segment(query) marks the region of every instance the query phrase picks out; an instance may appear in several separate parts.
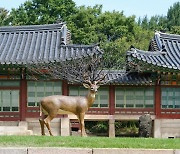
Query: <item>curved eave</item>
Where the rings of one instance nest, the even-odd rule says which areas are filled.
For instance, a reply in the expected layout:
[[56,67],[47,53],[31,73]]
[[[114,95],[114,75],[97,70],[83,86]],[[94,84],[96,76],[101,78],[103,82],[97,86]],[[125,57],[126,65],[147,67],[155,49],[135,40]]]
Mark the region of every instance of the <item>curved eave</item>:
[[151,73],[146,74],[142,73],[132,72],[133,73],[124,74],[124,72],[112,72],[114,71],[110,72],[107,76],[107,80],[111,80],[112,81],[108,83],[114,85],[154,85],[154,83]]
[[[0,62],[1,65],[19,65],[36,64],[45,64],[57,62],[60,62],[68,60],[79,59],[95,55],[102,55],[103,53],[103,52],[99,47],[98,45],[61,45],[54,53],[54,50],[50,50],[49,53],[49,55],[41,57],[38,57],[41,55],[30,57],[32,58],[27,59],[23,58],[23,56],[22,55],[20,60],[20,58],[18,58],[11,60],[13,55],[12,53],[7,60],[5,59],[1,59]],[[17,51],[13,51],[13,53],[15,52]],[[29,54],[31,54],[30,52]]]
[[177,59],[174,60],[171,55],[167,52],[161,51],[151,52],[153,51],[144,51],[133,48],[132,50],[127,52],[127,62],[131,62],[135,63],[141,67],[146,66],[150,68],[153,68],[153,70],[157,70],[161,71],[163,68],[163,71],[168,69],[168,71],[172,72],[176,71],[176,72],[180,71],[180,66],[177,61]]

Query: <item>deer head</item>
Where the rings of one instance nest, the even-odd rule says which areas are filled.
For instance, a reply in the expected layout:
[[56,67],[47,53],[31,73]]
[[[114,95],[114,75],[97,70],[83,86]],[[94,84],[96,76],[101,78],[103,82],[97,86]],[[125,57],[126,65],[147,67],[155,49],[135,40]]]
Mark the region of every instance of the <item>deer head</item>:
[[88,83],[83,83],[83,86],[88,89],[90,89],[88,90],[92,93],[97,93],[99,87],[100,87],[97,83],[96,81],[92,83],[90,82],[92,81],[88,81]]

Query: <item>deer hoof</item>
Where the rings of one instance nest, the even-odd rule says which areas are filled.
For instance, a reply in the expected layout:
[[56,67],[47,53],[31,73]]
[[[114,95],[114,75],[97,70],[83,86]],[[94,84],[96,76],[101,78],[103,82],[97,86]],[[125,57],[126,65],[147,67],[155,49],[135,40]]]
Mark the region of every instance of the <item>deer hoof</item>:
[[87,134],[83,134],[80,136],[84,137],[87,137]]

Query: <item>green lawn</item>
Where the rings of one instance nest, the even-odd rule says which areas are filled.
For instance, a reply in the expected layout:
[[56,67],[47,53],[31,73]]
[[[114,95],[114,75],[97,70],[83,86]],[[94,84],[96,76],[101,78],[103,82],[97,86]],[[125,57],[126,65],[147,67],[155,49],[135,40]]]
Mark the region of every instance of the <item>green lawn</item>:
[[180,139],[164,139],[144,138],[121,138],[115,137],[117,138],[99,137],[76,137],[72,136],[68,137],[52,136],[54,137],[48,136],[0,136],[0,146],[3,147],[32,147],[72,147],[93,148],[142,148],[149,149],[147,148],[154,149],[180,149]]

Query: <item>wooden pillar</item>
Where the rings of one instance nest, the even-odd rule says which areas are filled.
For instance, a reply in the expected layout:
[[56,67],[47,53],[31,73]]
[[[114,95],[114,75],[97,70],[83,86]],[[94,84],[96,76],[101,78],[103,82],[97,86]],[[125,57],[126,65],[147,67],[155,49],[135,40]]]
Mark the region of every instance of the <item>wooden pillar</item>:
[[160,118],[161,114],[161,86],[158,84],[156,84],[155,87],[155,112],[156,118]]
[[63,80],[62,83],[62,95],[68,96],[69,94],[68,86],[68,82],[65,80]]
[[115,86],[114,85],[110,85],[109,88],[109,113],[110,115],[114,115],[115,111]]
[[110,113],[109,118],[109,137],[115,137],[115,121],[114,117],[115,111],[115,86],[114,85],[110,85],[109,88],[109,115]]
[[[60,127],[61,136],[70,136],[70,119],[69,119],[67,114],[62,114],[61,117],[61,129]],[[62,83],[62,95],[68,96],[69,94],[68,84],[67,80],[63,80]]]
[[27,83],[26,79],[21,79],[20,84],[20,119],[21,121],[25,121],[26,117],[27,105]]

